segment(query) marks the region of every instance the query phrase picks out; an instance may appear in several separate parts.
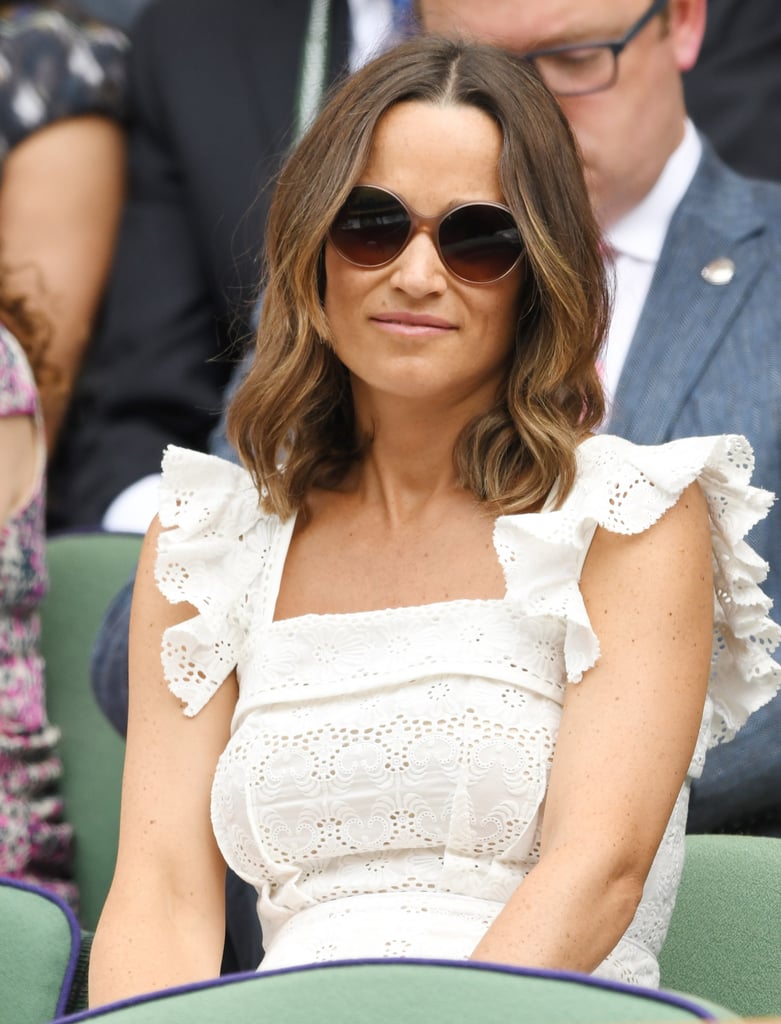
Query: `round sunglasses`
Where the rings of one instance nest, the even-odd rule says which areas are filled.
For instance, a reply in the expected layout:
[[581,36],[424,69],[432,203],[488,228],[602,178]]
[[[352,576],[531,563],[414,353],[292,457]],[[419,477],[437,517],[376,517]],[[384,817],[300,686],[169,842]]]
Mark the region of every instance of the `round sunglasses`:
[[336,251],[348,262],[363,268],[378,268],[395,260],[418,231],[425,230],[433,240],[442,263],[457,278],[472,285],[493,283],[508,275],[521,259],[523,245],[519,230],[509,209],[501,204],[489,202],[473,202],[460,205],[439,216],[425,217],[413,210],[397,195],[386,189],[371,185],[359,185],[352,189],[330,228],[329,238]]

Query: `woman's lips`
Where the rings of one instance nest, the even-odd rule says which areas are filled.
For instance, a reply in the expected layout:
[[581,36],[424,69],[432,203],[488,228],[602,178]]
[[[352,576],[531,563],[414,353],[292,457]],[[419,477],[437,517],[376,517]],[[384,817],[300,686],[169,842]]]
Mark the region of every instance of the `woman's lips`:
[[373,316],[372,320],[380,325],[383,329],[393,333],[410,336],[417,336],[437,334],[455,329],[455,325],[445,319],[427,314],[404,311],[391,311]]

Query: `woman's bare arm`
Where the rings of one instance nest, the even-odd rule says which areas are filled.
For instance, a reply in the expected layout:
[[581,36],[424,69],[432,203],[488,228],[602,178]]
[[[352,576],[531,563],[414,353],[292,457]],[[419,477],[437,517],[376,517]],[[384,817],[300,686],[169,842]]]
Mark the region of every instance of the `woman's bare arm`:
[[119,124],[105,117],[89,115],[60,120],[31,134],[11,150],[4,163],[0,194],[0,258],[9,275],[9,289],[16,295],[27,296],[29,309],[44,320],[49,336],[48,361],[60,372],[57,391],[42,390],[42,401],[48,448],[52,452],[89,337],[111,264],[125,189],[125,135]]
[[230,676],[201,712],[191,719],[184,715],[180,701],[168,690],[161,666],[161,637],[164,629],[195,614],[190,604],[171,605],[158,591],[153,575],[159,525],[155,520],[144,543],[136,581],[130,627],[130,687],[127,747],[123,779],[119,848],[116,871],[96,933],[90,963],[90,1005],[95,1005],[160,988],[219,975],[225,924],[224,888],[226,868],[210,827],[210,792],[216,763],[229,738],[230,721],[237,694],[235,676]]
[[631,921],[642,894],[642,887],[686,774],[698,732],[708,680],[712,638],[712,560],[707,508],[697,484],[688,488],[674,508],[645,533],[627,538],[598,529],[583,569],[581,588],[602,651],[598,663],[579,683],[568,688],[544,811],[541,858],[475,949],[474,959],[591,972],[611,951]]

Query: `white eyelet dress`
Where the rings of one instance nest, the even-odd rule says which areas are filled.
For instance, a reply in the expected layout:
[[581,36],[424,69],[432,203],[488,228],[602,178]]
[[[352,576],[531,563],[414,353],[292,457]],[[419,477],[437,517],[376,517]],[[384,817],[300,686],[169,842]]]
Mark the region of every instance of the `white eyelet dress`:
[[[164,458],[160,518],[167,530],[159,540],[157,583],[170,602],[191,601],[199,614],[165,633],[162,657],[167,680],[189,715],[196,715],[235,666],[240,685],[229,744],[219,760],[212,789],[212,823],[227,864],[256,888],[266,953],[262,970],[320,961],[378,957],[466,958],[538,858],[542,812],[564,694],[600,656],[579,588],[581,568],[597,525],[625,535],[648,530],[696,478],[707,498],[711,518],[715,576],[715,626],[709,695],[689,775],[699,775],[708,746],[729,738],[779,687],[781,672],[771,657],[780,631],[766,616],[770,603],[759,587],[767,568],[742,538],[769,507],[771,495],[748,485],[754,461],[748,442],[737,436],[686,439],[653,448],[601,434],[579,446],[577,480],[561,509],[497,518],[493,543],[507,583],[503,600],[461,600],[416,607],[272,620],[293,523],[259,511],[257,490],[245,470],[210,456],[169,447]],[[680,793],[631,926],[595,974],[651,987],[658,984],[657,958],[672,911],[681,871],[689,785]]]

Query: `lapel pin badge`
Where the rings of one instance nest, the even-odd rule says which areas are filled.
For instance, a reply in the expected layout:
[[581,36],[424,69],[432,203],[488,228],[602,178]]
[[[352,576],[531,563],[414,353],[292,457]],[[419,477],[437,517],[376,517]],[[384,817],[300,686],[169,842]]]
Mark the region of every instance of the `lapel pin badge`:
[[725,257],[712,260],[701,269],[701,275],[704,280],[712,285],[721,286],[728,284],[733,278],[736,270],[735,263],[730,259]]

